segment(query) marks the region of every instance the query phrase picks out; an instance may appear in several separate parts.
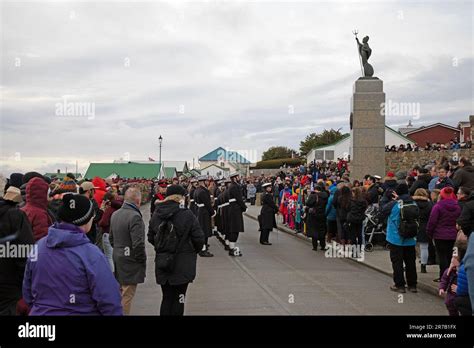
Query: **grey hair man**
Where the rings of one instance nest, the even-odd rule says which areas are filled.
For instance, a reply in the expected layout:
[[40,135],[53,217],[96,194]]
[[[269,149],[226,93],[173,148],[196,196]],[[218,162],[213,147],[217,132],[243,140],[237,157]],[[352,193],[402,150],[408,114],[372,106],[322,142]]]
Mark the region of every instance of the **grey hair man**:
[[145,227],[140,209],[141,199],[141,193],[139,189],[135,187],[131,187],[126,190],[124,198],[124,203],[122,207],[112,214],[110,226],[110,241],[113,247],[113,260],[115,264],[116,277],[121,287],[122,303],[124,314],[130,314],[132,301],[136,291],[137,285],[144,282],[146,270],[145,235]]

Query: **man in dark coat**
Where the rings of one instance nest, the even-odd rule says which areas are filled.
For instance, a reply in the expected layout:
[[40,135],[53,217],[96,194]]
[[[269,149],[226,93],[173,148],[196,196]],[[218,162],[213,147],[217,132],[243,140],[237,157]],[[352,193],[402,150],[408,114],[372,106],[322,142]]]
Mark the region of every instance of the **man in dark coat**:
[[216,215],[214,219],[217,232],[217,236],[220,241],[223,242],[224,240],[224,223],[222,211],[222,205],[224,201],[225,180],[223,179],[219,181],[218,185],[218,189],[216,195]]
[[458,188],[462,186],[474,191],[474,168],[471,163],[466,157],[462,157],[459,162],[459,168],[453,176],[453,181],[456,188]]
[[113,258],[117,280],[121,286],[122,298],[122,303],[124,314],[130,314],[131,304],[136,291],[137,285],[144,282],[146,273],[145,231],[145,227],[139,207],[141,202],[141,193],[139,189],[131,186],[125,193],[123,207],[112,214],[110,226],[109,238],[113,249]]
[[197,207],[197,217],[202,230],[205,236],[205,243],[202,250],[199,254],[202,257],[213,257],[214,255],[208,251],[209,246],[208,243],[208,239],[212,234],[212,217],[215,216],[215,212],[212,206],[210,193],[206,186],[207,176],[203,176],[198,177],[199,185],[194,192],[194,197],[195,203]]
[[422,188],[428,190],[428,186],[431,180],[431,176],[429,173],[428,169],[424,168],[419,168],[417,178],[409,190],[409,194],[412,196],[414,195],[416,190],[420,188]]
[[[20,246],[31,246],[35,243],[31,226],[25,213],[18,209],[18,204],[22,201],[20,189],[15,186],[10,186],[6,191],[5,195],[0,201],[0,244],[9,248],[7,244]],[[22,286],[27,257],[27,253],[21,257],[0,257],[0,316],[11,315],[16,315],[17,302],[22,296]]]
[[367,190],[367,194],[366,199],[367,197],[367,203],[370,205],[379,203],[379,196],[380,192],[379,190],[379,186],[376,182],[376,180],[374,176],[367,176],[367,182],[369,186]]
[[234,256],[242,256],[240,249],[236,247],[236,243],[238,239],[239,233],[244,232],[243,212],[245,212],[247,208],[243,200],[242,195],[242,191],[240,190],[239,179],[239,173],[234,173],[230,175],[231,182],[228,189],[229,193],[229,199],[228,218],[228,222],[229,230],[228,228],[229,251],[229,255]]
[[305,205],[306,205],[307,236],[312,239],[313,250],[316,252],[319,240],[321,250],[326,250],[326,238],[327,226],[325,210],[326,212],[326,206],[329,196],[327,192],[320,185],[315,185],[315,191],[310,193]]
[[269,235],[273,228],[277,228],[275,215],[279,210],[273,199],[272,188],[272,183],[270,182],[262,185],[262,188],[266,191],[263,195],[261,200],[262,206],[261,211],[259,216],[260,230],[260,244],[265,245],[272,245],[269,242]]
[[190,180],[191,186],[192,184],[191,188],[189,192],[189,208],[193,214],[197,216],[197,207],[195,204],[194,193],[196,189],[198,186],[198,182],[196,178],[193,178]]
[[183,315],[184,311],[184,299],[188,286],[196,277],[196,269],[197,253],[201,251],[203,247],[205,238],[198,221],[194,214],[180,203],[184,200],[185,189],[178,185],[172,185],[167,188],[165,200],[158,203],[155,212],[150,221],[148,236],[148,241],[155,246],[155,252],[159,253],[156,242],[160,236],[160,225],[167,220],[171,221],[175,229],[179,242],[176,250],[174,268],[170,271],[166,271],[158,267],[155,268],[156,282],[161,286],[163,294],[160,310],[160,315]]
[[222,195],[222,205],[221,203],[222,215],[223,226],[224,242],[225,250],[228,251],[230,250],[229,231],[229,188],[231,181],[230,179],[226,179],[224,182],[225,186],[225,188]]

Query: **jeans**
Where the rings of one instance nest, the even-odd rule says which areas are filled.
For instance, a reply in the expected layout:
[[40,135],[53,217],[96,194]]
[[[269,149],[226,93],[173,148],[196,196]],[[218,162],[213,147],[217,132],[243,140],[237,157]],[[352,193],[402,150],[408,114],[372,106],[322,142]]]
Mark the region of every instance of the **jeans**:
[[184,312],[185,295],[188,287],[188,283],[177,285],[171,285],[168,283],[161,285],[162,291],[162,301],[160,309],[160,316],[183,316]]
[[108,261],[111,268],[111,271],[114,272],[114,267],[113,258],[112,253],[113,255],[113,248],[110,243],[109,234],[110,233],[105,233],[102,235],[103,243],[104,253]]
[[436,252],[439,258],[439,266],[440,270],[439,277],[441,278],[444,272],[449,266],[451,262],[455,240],[444,240],[436,239],[434,240],[435,244]]
[[428,261],[429,251],[429,243],[427,242],[420,243],[422,242],[419,243],[420,251],[420,255],[421,263],[422,265],[426,265]]
[[[416,287],[417,283],[416,262],[416,253],[415,246],[401,246],[390,244],[390,258],[392,263],[393,275],[393,279],[396,287],[404,287],[406,283],[410,287]],[[405,266],[405,275],[404,272],[404,264]],[[406,275],[406,281],[404,280]]]

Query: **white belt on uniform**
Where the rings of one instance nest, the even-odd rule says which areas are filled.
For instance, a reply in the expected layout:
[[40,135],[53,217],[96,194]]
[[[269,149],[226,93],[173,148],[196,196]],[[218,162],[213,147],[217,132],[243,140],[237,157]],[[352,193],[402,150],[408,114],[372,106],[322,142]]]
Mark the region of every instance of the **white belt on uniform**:
[[197,203],[195,204],[199,207],[203,207],[206,205]]
[[191,203],[194,202],[194,199],[191,199],[190,201]]
[[225,203],[224,203],[220,206],[223,207],[227,206],[230,204],[227,202]]
[[234,202],[236,202],[236,199],[234,198],[230,199],[229,198],[229,203]]

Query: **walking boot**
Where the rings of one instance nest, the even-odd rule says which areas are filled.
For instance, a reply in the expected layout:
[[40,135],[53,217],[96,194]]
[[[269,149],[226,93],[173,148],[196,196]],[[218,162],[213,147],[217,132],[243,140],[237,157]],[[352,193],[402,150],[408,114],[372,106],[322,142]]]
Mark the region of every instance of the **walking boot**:
[[427,273],[426,266],[425,264],[421,264],[421,273]]

